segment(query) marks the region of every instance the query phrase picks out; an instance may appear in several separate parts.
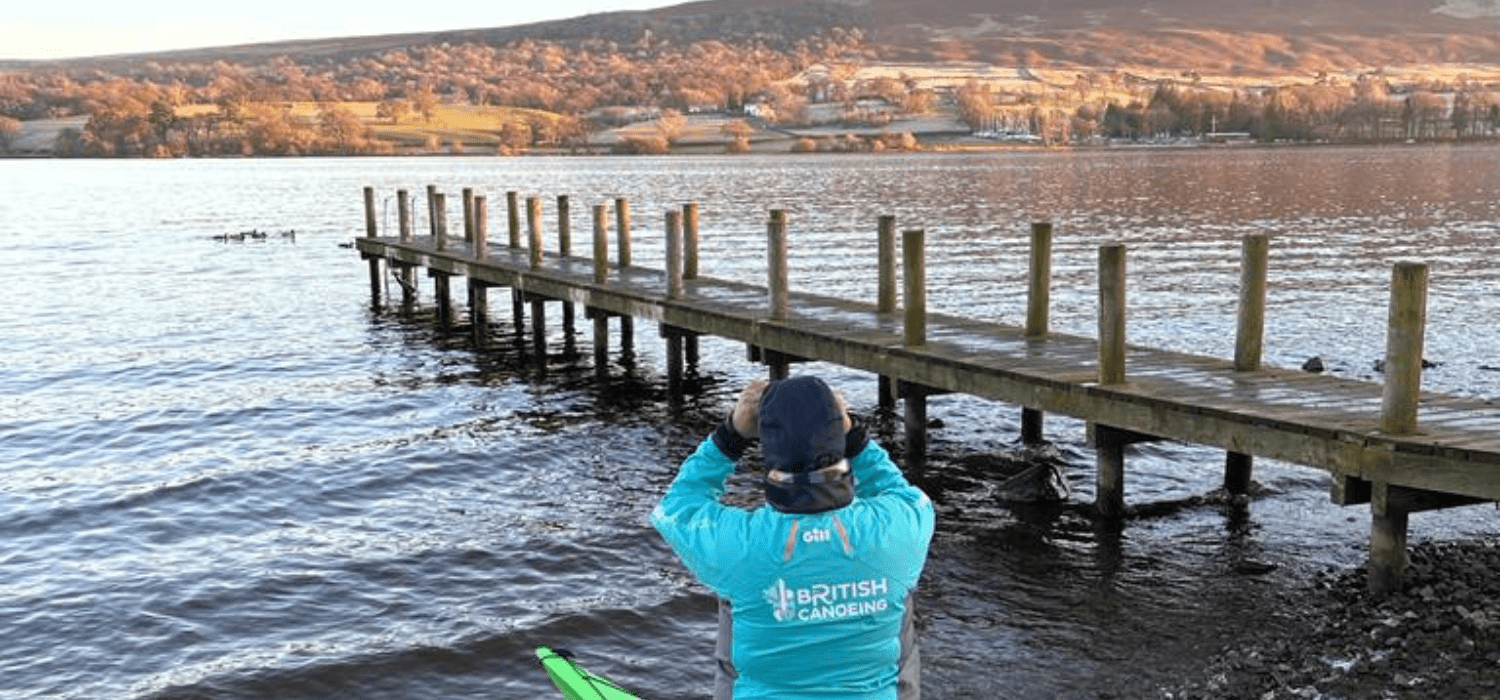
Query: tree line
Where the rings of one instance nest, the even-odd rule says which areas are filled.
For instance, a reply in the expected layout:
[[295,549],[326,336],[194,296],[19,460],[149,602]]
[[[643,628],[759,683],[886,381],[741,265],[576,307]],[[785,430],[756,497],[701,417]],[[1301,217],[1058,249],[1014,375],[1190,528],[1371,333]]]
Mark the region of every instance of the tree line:
[[[759,124],[805,124],[811,104],[842,104],[841,119],[852,126],[881,125],[895,112],[911,114],[950,108],[975,131],[1022,133],[1052,144],[1108,139],[1146,139],[1241,131],[1254,139],[1351,141],[1488,138],[1500,131],[1500,97],[1487,86],[1467,82],[1396,85],[1374,74],[1342,82],[1324,76],[1314,83],[1250,89],[1207,85],[1195,74],[1169,80],[1142,80],[1120,72],[1078,73],[1069,85],[1038,81],[1023,90],[976,80],[942,89],[909,77],[857,80],[858,68],[879,58],[858,30],[834,30],[775,47],[758,40],[677,42],[644,32],[634,42],[518,40],[503,45],[435,44],[304,61],[282,56],[255,64],[224,61],[139,61],[116,68],[58,66],[0,74],[0,150],[7,150],[26,120],[87,116],[83,127],[64,131],[53,148],[60,156],[181,156],[393,153],[395,143],[372,133],[372,124],[431,119],[439,105],[515,108],[533,116],[495,128],[503,149],[584,144],[592,132],[646,115],[680,115],[703,111],[750,112]],[[349,109],[352,103],[375,104],[373,120]],[[731,140],[742,149],[750,137],[741,123]],[[890,109],[870,110],[870,100],[882,102]]]

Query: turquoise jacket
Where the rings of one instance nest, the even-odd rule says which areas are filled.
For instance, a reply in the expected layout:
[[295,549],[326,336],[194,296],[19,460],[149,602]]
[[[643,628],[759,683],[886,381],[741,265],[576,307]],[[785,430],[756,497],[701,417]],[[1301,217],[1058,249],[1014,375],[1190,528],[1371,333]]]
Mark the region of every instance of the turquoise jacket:
[[839,509],[811,515],[784,514],[766,505],[749,511],[718,502],[736,463],[708,438],[685,463],[653,513],[652,523],[696,577],[732,606],[732,666],[738,675],[733,684],[733,700],[772,698],[779,700],[896,700],[903,620],[910,593],[919,580],[934,529],[934,509],[927,495],[906,480],[883,448],[869,441],[850,462],[856,481],[854,502]]

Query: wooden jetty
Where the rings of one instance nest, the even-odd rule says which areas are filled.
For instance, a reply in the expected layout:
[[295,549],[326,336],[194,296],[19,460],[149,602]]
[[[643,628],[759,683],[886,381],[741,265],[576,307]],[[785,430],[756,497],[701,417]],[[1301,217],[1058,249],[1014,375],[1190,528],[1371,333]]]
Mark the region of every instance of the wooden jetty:
[[[397,236],[379,236],[372,187],[365,190],[366,235],[355,244],[369,265],[372,295],[379,299],[385,264],[412,294],[414,269],[425,268],[434,279],[440,314],[449,315],[448,278],[465,277],[477,338],[487,322],[486,288],[510,288],[518,334],[528,303],[538,355],[545,359],[545,303],[562,301],[567,325],[576,303],[593,322],[595,367],[606,372],[610,318],[620,319],[622,347],[633,342],[633,318],[655,321],[667,343],[669,384],[680,388],[684,356],[696,353],[696,337],[707,334],[742,342],[779,378],[798,360],[826,361],[879,375],[882,405],[904,404],[907,468],[921,469],[925,454],[926,397],[943,393],[963,393],[1023,407],[1023,439],[1040,441],[1046,412],[1086,420],[1097,457],[1097,510],[1108,520],[1126,516],[1124,450],[1130,443],[1168,439],[1225,449],[1225,488],[1242,495],[1249,487],[1255,455],[1321,469],[1332,474],[1332,500],[1340,505],[1369,504],[1371,515],[1369,586],[1380,595],[1398,589],[1405,575],[1408,521],[1412,513],[1500,500],[1500,408],[1490,402],[1424,392],[1420,390],[1428,272],[1425,264],[1403,263],[1394,266],[1384,384],[1261,366],[1268,240],[1255,234],[1244,238],[1238,335],[1234,360],[1136,347],[1126,343],[1126,248],[1116,244],[1099,248],[1099,333],[1097,339],[1054,333],[1047,327],[1052,227],[1033,225],[1028,316],[1024,328],[926,312],[922,230],[897,231],[894,216],[877,222],[879,294],[873,303],[793,292],[786,276],[786,217],[772,210],[767,227],[769,278],[765,287],[701,277],[697,274],[697,206],[666,212],[666,270],[645,269],[631,264],[629,202],[614,201],[615,262],[608,261],[611,216],[608,204],[593,206],[593,257],[572,256],[567,197],[558,197],[557,252],[544,251],[540,199],[527,198],[524,238],[521,202],[515,192],[507,193],[508,242],[488,242],[488,204],[465,189],[463,238],[448,235],[444,195],[428,187],[428,235],[414,235],[409,193],[397,192],[400,226]],[[903,259],[898,304],[897,253]]]

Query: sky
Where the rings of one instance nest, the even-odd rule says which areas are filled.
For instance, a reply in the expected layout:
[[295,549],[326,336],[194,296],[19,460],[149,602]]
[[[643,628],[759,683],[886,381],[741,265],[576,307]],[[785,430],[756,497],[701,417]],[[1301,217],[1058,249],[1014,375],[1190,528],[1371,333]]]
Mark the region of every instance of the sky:
[[363,0],[138,0],[130,3],[117,0],[18,0],[0,12],[0,59],[41,60],[304,39],[507,26],[611,11],[652,9],[678,4],[683,0],[445,0],[434,5],[415,3],[409,6]]

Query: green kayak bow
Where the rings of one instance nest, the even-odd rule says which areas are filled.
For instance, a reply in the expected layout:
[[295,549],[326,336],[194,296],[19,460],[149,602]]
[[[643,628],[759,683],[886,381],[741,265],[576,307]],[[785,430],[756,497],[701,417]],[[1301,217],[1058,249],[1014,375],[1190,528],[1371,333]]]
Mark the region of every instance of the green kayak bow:
[[571,654],[565,650],[554,650],[548,647],[542,646],[534,650],[541,664],[549,675],[553,683],[567,700],[641,700],[638,696],[631,693],[615,683],[584,669],[574,661]]

